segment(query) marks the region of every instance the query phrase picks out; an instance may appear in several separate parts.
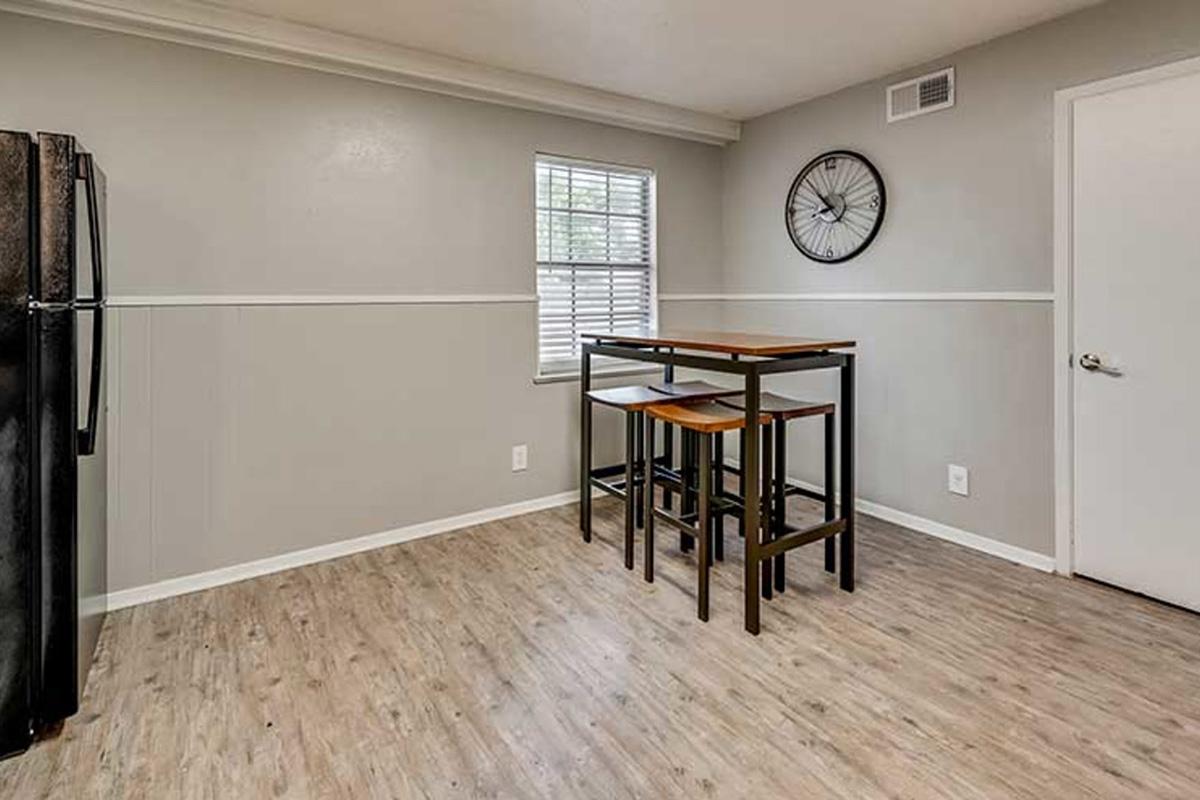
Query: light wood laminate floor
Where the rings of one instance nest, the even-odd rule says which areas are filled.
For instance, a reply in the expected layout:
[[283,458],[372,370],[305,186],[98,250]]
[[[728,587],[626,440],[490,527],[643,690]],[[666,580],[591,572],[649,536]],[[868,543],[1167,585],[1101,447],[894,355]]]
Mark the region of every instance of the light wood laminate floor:
[[[711,623],[695,620],[693,556],[678,554],[676,536],[661,536],[658,582],[651,587],[621,566],[617,505],[600,501],[596,542],[584,546],[577,533],[573,505],[114,613],[107,624],[82,710],[57,737],[0,766],[0,798],[447,798],[470,797],[615,798],[1193,798],[1200,797],[1200,618],[1098,585],[1049,576],[874,520],[862,519],[859,592],[848,596],[822,571],[817,547],[790,558],[788,592],[764,607],[762,636],[754,639],[741,631],[739,539],[730,534],[730,560],[715,569]],[[797,501],[798,517],[816,508]]]

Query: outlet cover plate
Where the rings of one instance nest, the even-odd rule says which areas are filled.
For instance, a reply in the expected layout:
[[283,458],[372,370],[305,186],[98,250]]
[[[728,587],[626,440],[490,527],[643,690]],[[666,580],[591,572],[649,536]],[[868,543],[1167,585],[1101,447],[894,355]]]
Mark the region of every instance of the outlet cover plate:
[[528,449],[526,444],[514,445],[512,451],[512,471],[515,472],[525,471],[528,466]]
[[953,464],[948,465],[948,480],[947,487],[949,492],[963,496],[969,496],[969,470],[965,467]]

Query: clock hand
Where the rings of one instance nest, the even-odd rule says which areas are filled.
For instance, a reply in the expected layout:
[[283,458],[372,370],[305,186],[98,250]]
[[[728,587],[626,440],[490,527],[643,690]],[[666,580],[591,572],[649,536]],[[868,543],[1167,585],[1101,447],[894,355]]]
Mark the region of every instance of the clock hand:
[[811,218],[816,218],[832,210],[832,206],[828,200],[818,195],[819,200],[825,206],[811,215]]
[[806,184],[810,191],[812,191],[817,198],[825,207],[821,210],[817,212],[815,216],[828,211],[832,209],[826,199],[813,185],[810,181],[805,181]]

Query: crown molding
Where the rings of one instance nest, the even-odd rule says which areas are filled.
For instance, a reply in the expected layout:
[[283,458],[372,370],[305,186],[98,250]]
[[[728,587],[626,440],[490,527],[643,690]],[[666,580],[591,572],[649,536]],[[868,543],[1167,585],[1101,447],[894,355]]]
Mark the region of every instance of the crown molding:
[[722,146],[740,137],[740,123],[721,117],[514,71],[497,68],[311,26],[186,0],[109,0],[103,3],[87,0],[0,0],[0,10],[203,48],[461,98],[550,113]]

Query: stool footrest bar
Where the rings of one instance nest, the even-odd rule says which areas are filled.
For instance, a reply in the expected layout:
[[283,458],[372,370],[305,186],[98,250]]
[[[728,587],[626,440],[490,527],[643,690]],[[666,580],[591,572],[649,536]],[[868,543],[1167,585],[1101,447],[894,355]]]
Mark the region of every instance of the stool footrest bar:
[[791,533],[762,545],[759,549],[758,555],[760,560],[765,560],[798,547],[828,538],[843,532],[845,528],[845,521],[841,519],[823,523]]
[[626,498],[626,492],[624,488],[624,481],[617,483],[611,483],[595,478],[591,478],[591,485],[595,488],[599,489],[612,496],[622,499]]
[[[696,526],[689,522],[684,518],[678,517],[658,508],[654,508],[654,515],[655,519],[666,523],[677,529],[682,533],[694,539],[698,538],[698,530]],[[697,515],[691,513],[690,517],[694,519]]]

